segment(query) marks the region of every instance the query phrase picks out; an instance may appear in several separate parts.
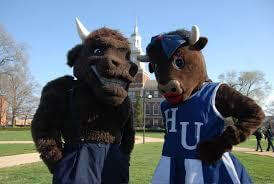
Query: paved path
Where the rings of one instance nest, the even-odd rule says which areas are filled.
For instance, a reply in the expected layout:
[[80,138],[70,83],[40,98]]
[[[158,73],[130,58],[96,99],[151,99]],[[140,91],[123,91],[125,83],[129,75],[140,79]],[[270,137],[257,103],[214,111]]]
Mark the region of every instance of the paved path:
[[270,151],[266,151],[260,152],[261,151],[256,151],[253,149],[249,148],[245,148],[234,146],[233,149],[233,151],[237,151],[246,153],[260,155],[274,157],[274,152]]
[[0,168],[9,167],[23,164],[36,162],[41,161],[38,153],[29,153],[27,154],[21,154],[17,155],[7,156],[0,157]]
[[[41,160],[38,153],[30,153],[28,154],[24,154],[8,156],[0,157],[0,168],[9,167],[23,164],[37,162],[41,161]],[[274,157],[274,153],[272,152],[257,152],[252,149],[248,148],[233,147],[233,151],[237,151],[242,152],[253,154],[262,155]],[[161,138],[156,138],[146,137],[145,140],[145,142],[162,142],[165,141]],[[31,141],[5,141],[7,143],[4,144],[25,143],[34,143]],[[136,136],[135,144],[139,144],[143,143],[143,137],[141,136]],[[0,144],[4,142],[4,141],[1,141],[0,140]]]

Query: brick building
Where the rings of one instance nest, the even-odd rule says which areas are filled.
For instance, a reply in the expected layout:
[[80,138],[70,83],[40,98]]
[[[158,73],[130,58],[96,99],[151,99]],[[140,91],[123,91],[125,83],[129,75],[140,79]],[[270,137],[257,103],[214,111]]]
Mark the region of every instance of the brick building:
[[[146,98],[144,107],[145,111],[145,119],[146,127],[149,128],[163,128],[164,125],[162,120],[162,116],[160,110],[160,102],[164,100],[164,99],[159,93],[157,88],[157,84],[156,80],[151,80],[150,74],[147,71],[147,64],[142,62],[138,61],[137,56],[139,55],[143,55],[144,53],[142,49],[141,44],[142,39],[138,31],[138,28],[136,24],[134,30],[134,31],[129,40],[130,40],[131,52],[131,60],[138,65],[138,72],[135,78],[135,81],[130,85],[129,92],[129,96],[131,99],[133,103],[133,107],[135,107],[136,101],[138,97],[140,97],[142,101],[142,103],[144,99],[144,94],[147,98],[149,94],[153,97],[150,99]],[[135,114],[135,109],[134,112]],[[135,118],[134,119],[136,122]]]
[[7,124],[7,112],[8,104],[5,97],[0,95],[0,126],[6,126]]

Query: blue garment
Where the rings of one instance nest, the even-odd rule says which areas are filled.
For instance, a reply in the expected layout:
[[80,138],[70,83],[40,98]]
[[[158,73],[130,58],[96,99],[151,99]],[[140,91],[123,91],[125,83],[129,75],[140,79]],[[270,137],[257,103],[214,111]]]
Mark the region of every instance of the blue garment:
[[66,144],[65,144],[63,157],[57,164],[53,176],[53,184],[115,184],[128,183],[129,179],[129,161],[127,157],[122,153],[120,149],[119,144],[110,144],[102,143],[94,141],[81,141],[81,131],[79,125],[82,122],[79,122],[80,117],[79,109],[75,108],[77,103],[74,97],[75,93],[74,88],[69,91],[70,103],[70,118],[66,126],[71,132],[70,135],[74,135],[76,137],[70,137],[71,141],[65,139]]
[[219,161],[211,165],[207,165],[198,159],[197,144],[201,141],[207,140],[221,134],[224,130],[224,119],[215,106],[215,97],[220,84],[216,83],[205,83],[201,90],[192,95],[188,100],[180,104],[174,105],[169,104],[166,100],[161,104],[161,108],[166,126],[166,131],[165,141],[163,146],[162,157],[155,172],[152,182],[154,184],[171,184],[192,183],[196,184],[201,183],[252,183],[250,178],[244,168],[236,158],[230,153],[226,152]]
[[185,38],[182,38],[182,37],[178,35],[174,35],[162,34],[163,35],[158,35],[151,38],[151,42],[149,44],[146,49],[147,54],[148,52],[148,51],[151,47],[153,45],[157,42],[154,41],[159,40],[160,40],[163,48],[163,50],[168,59],[172,58],[171,57],[179,47],[183,44],[187,42]]
[[128,183],[129,177],[129,167],[128,160],[124,157],[119,148],[118,144],[91,143],[90,143],[80,143],[72,145],[66,145],[65,148],[64,156],[61,161],[59,161],[56,167],[53,177],[53,184],[113,184]]

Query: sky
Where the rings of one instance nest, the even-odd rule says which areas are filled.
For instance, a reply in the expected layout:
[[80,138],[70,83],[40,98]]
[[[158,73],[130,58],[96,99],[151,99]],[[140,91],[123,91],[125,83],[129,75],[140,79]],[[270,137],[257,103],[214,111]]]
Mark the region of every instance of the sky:
[[[54,0],[24,0],[0,0],[0,22],[18,43],[23,43],[27,45],[27,52],[29,60],[29,67],[33,76],[38,83],[43,86],[49,81],[61,76],[68,74],[72,75],[72,69],[66,65],[66,55],[68,50],[81,42],[76,30],[75,21],[75,17],[78,17],[85,26],[91,31],[104,26],[118,30],[128,38],[133,32],[136,18],[138,23],[139,32],[143,39],[142,46],[144,50],[151,37],[160,33],[174,30],[182,28],[191,29],[191,25],[198,25],[200,29],[200,35],[208,37],[209,42],[206,47],[202,50],[207,64],[208,74],[213,81],[217,81],[220,74],[232,70],[239,71],[248,71],[259,70],[264,72],[266,80],[274,87],[274,0],[229,0],[225,1],[217,0],[202,0],[198,1],[172,0],[165,1],[147,0],[132,1],[128,0],[103,1],[93,0],[80,0],[76,1]],[[274,100],[274,93],[272,89],[272,97]]]

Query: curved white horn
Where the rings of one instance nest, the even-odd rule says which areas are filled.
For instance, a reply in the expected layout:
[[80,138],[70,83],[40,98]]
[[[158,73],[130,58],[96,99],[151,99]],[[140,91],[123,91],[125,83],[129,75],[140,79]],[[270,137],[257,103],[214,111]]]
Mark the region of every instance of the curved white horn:
[[192,29],[190,39],[189,38],[190,45],[194,45],[199,39],[200,38],[200,34],[199,29],[197,25],[193,25],[195,26],[192,26]]
[[82,41],[84,42],[86,38],[90,33],[84,26],[76,16],[76,20],[77,30],[79,35]]

